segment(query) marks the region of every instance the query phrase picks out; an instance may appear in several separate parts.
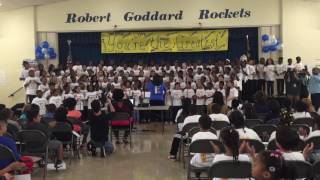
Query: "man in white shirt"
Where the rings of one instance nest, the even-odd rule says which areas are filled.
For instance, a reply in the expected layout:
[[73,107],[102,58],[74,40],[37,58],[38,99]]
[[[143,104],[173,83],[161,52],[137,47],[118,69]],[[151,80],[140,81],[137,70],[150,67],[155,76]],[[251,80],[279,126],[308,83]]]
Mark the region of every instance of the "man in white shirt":
[[294,65],[294,69],[298,71],[296,72],[299,72],[303,70],[304,68],[304,67],[301,61],[302,61],[300,56],[296,57],[296,64]]
[[35,73],[34,69],[30,69],[29,72],[29,76],[25,79],[24,84],[24,85],[26,92],[26,101],[27,103],[31,103],[32,101],[36,96],[36,92],[38,88],[38,87],[41,83],[38,77],[35,77]]
[[[211,119],[208,115],[202,115],[199,119],[200,131],[192,136],[192,143],[198,140],[216,140],[218,139],[216,135],[209,131],[211,127],[212,120]],[[214,155],[213,153],[208,154],[204,154],[196,153],[192,158],[190,162],[191,165],[197,167],[209,167],[211,166],[213,161]]]
[[278,62],[275,67],[276,71],[277,87],[277,95],[280,96],[284,94],[284,76],[286,72],[286,67],[283,63],[283,58],[281,57],[279,57]]

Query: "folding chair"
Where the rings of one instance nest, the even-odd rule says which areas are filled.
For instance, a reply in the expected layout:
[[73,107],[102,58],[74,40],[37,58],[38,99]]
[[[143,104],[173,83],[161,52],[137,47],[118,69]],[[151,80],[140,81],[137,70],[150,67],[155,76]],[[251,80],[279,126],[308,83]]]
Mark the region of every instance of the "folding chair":
[[13,162],[17,161],[17,160],[14,154],[11,149],[6,146],[2,144],[0,144],[0,161],[3,160],[11,160]]
[[251,178],[251,163],[249,162],[245,162],[241,161],[237,162],[231,161],[221,161],[212,165],[209,169],[209,179],[218,178]]
[[12,139],[15,140],[17,140],[17,135],[19,131],[18,127],[15,126],[15,125],[8,123],[7,128],[7,132],[11,134],[12,135]]
[[259,119],[246,119],[245,121],[245,125],[247,128],[251,128],[257,125],[263,124],[263,120]]
[[225,121],[213,121],[212,123],[212,127],[217,130],[219,131],[220,130],[226,127],[230,126],[230,123],[229,123]]
[[51,129],[53,138],[60,141],[63,145],[66,152],[71,153],[71,156],[69,156],[70,163],[71,165],[71,157],[74,153],[73,149],[74,150],[77,152],[77,155],[79,155],[79,152],[78,152],[79,148],[76,147],[75,144],[73,137],[72,128],[70,124],[62,122],[57,122],[54,128]]
[[311,118],[298,118],[293,120],[293,124],[305,124],[309,126],[309,127],[313,127],[314,123],[313,119]]
[[112,140],[112,135],[113,129],[118,128],[122,130],[128,130],[130,131],[129,138],[130,148],[132,145],[132,126],[133,120],[130,115],[130,114],[122,112],[115,112],[112,118],[109,122],[111,142]]
[[258,120],[259,119],[263,119],[261,120],[266,119],[267,113],[257,113]]
[[[181,157],[183,162],[184,168],[185,166],[184,158],[186,151],[185,153],[185,148],[187,149],[188,146],[190,141],[191,141],[189,136],[188,133],[191,129],[195,128],[199,128],[199,123],[197,122],[193,123],[189,123],[183,126],[181,133],[182,134],[181,136],[179,148],[178,160],[180,160]],[[185,142],[186,141],[188,142]]]
[[265,150],[265,145],[261,142],[257,140],[251,139],[241,139],[240,142],[241,143],[244,141],[248,142],[251,147],[252,145],[257,153],[262,151]]
[[[267,149],[270,150],[277,150],[278,148],[276,144],[276,140],[275,139],[271,141],[270,141],[267,146]],[[304,141],[300,140],[297,146],[298,147],[296,147],[292,150],[297,151],[302,151],[304,149],[305,145],[306,145]]]
[[293,124],[289,127],[298,132],[299,130],[299,128],[303,128],[310,129],[310,127],[306,124]]
[[252,128],[259,136],[263,142],[268,142],[269,139],[272,133],[272,132],[276,131],[277,127],[275,125],[265,124],[260,124],[262,125],[257,125]]
[[[205,140],[197,140],[191,143],[189,147],[188,153],[188,157],[191,157],[191,154],[196,153],[218,153],[216,152],[215,152],[211,144],[212,143],[219,146],[221,150],[223,147],[223,146],[221,142],[217,140],[211,140],[207,139]],[[208,172],[209,168],[210,167],[196,167],[191,165],[189,160],[188,173],[187,178],[188,180],[195,179],[200,179],[197,177],[191,177],[191,174],[192,172],[197,173]],[[209,178],[207,177],[203,178],[205,179]]]
[[309,162],[305,161],[286,161],[288,168],[293,172],[289,175],[293,177],[284,177],[287,178],[299,179],[306,178],[311,178],[312,176],[313,169],[311,164]]
[[37,130],[24,130],[19,132],[17,138],[20,143],[24,145],[20,147],[20,151],[22,155],[40,157],[44,161],[44,165],[43,170],[44,170],[43,175],[43,179],[47,178],[46,177],[47,172],[48,156],[48,139],[46,135],[42,132]]
[[313,166],[313,177],[315,180],[320,179],[320,161],[318,161],[314,163]]

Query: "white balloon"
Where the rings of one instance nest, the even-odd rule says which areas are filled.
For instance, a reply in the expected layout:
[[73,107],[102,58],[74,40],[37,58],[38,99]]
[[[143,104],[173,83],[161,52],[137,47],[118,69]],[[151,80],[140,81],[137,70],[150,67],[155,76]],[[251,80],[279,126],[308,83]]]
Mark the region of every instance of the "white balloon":
[[47,48],[42,48],[42,52],[43,54],[47,54],[48,50]]
[[49,59],[50,57],[50,55],[48,54],[46,54],[44,55],[45,59]]

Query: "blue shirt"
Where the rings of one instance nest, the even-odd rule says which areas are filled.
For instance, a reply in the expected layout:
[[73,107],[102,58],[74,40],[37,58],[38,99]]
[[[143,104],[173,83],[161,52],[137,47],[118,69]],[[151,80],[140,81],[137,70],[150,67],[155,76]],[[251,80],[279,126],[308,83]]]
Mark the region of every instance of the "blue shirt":
[[320,93],[320,75],[312,75],[309,81],[308,89],[310,93],[311,94]]
[[154,85],[153,83],[149,83],[147,86],[147,89],[150,93],[150,100],[155,100],[164,101],[164,97],[166,89],[165,88],[163,84],[162,84],[159,86]]
[[[18,152],[17,151],[16,145],[15,141],[14,141],[10,138],[4,136],[0,136],[0,144],[1,144],[8,147],[10,149],[11,149],[16,159],[19,160],[20,158],[20,156]],[[6,160],[1,160],[0,163],[0,169],[3,169],[13,162],[15,162],[11,159],[4,159]]]

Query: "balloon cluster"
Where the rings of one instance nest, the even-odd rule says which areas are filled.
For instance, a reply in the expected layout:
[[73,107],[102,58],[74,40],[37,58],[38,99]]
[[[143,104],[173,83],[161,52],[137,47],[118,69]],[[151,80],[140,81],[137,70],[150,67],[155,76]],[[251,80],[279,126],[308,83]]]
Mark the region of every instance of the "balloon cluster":
[[40,60],[49,59],[54,59],[58,56],[57,55],[54,49],[55,48],[50,48],[49,43],[47,41],[43,41],[40,45],[41,46],[37,46],[36,49],[35,54],[36,52],[36,59]]
[[270,36],[266,34],[265,33],[262,37],[263,44],[262,49],[262,50],[264,53],[273,52],[280,50],[283,46],[283,45],[280,40],[275,37],[275,35]]

